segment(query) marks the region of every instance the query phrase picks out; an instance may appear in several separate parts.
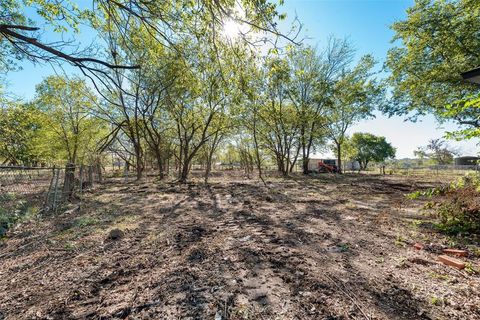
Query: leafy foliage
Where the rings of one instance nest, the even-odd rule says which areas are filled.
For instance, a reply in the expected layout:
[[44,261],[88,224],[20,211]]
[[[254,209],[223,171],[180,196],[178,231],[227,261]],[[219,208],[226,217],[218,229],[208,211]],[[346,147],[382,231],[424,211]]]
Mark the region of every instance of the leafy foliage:
[[383,162],[387,159],[396,157],[395,156],[396,149],[392,147],[392,145],[386,141],[385,137],[375,135],[368,133],[354,133],[350,139],[346,142],[348,151],[349,159],[358,161],[362,170],[365,170],[370,162]]
[[37,94],[34,105],[38,108],[43,125],[39,136],[36,142],[38,151],[44,160],[53,161],[63,159],[70,163],[93,163],[97,154],[95,149],[100,139],[105,133],[105,124],[91,115],[97,98],[82,79],[69,79],[59,76],[50,76],[37,86]]
[[0,161],[5,164],[14,165],[32,165],[37,163],[40,159],[36,151],[35,139],[39,137],[39,132],[42,128],[42,124],[35,109],[32,105],[15,103],[4,104],[0,110]]
[[438,217],[439,221],[437,225],[438,229],[449,234],[468,233],[480,234],[480,175],[476,174],[469,174],[449,184],[434,188],[428,189],[424,191],[417,191],[408,195],[407,198],[412,199],[417,199],[421,197],[433,198],[436,202],[429,202],[427,207],[433,210],[434,214]]
[[420,147],[413,153],[418,157],[422,159],[426,158],[432,160],[435,164],[444,165],[453,163],[454,156],[459,154],[459,152],[448,145],[445,140],[439,139],[432,139],[426,147]]
[[480,65],[480,57],[478,50],[480,43],[480,2],[473,0],[448,1],[442,0],[416,0],[414,6],[408,9],[406,20],[393,23],[392,28],[395,32],[394,41],[400,45],[389,50],[386,65],[390,72],[389,81],[393,88],[392,102],[385,106],[384,111],[391,115],[401,115],[413,112],[412,118],[429,113],[435,114],[440,120],[453,119],[473,129],[460,132],[460,136],[471,137],[478,133],[479,119],[478,105],[465,102],[468,98],[478,94],[479,90],[477,86],[462,81],[461,74]]

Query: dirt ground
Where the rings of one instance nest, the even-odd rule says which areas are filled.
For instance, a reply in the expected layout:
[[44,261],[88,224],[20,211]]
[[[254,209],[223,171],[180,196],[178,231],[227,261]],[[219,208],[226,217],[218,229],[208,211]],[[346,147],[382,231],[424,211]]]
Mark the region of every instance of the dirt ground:
[[[422,200],[407,200],[405,193],[438,185],[438,178],[416,178],[399,176],[325,175],[315,177],[271,178],[267,188],[258,181],[241,177],[215,177],[208,186],[200,182],[180,186],[166,183],[109,181],[84,196],[79,209],[35,220],[16,226],[0,244],[0,319],[347,319],[480,319],[480,275],[474,271],[479,265],[479,244],[465,243],[438,233],[432,226],[433,218],[421,212]],[[461,271],[437,262],[438,252],[447,247],[468,249],[467,268]],[[415,250],[412,245],[417,242],[426,243],[428,250]],[[113,238],[109,234],[116,229],[122,230]]]

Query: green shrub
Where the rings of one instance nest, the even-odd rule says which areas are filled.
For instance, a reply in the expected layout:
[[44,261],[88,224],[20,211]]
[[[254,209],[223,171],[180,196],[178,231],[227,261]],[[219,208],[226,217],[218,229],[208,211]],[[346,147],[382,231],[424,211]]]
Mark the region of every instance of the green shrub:
[[[0,232],[0,237],[4,235],[3,232],[10,228],[16,223],[23,220],[30,218],[38,213],[38,207],[30,205],[25,201],[20,200],[7,208],[9,209],[4,208],[0,208],[0,228],[2,232]],[[15,198],[9,198],[10,201]],[[1,199],[4,200],[4,198]]]
[[440,220],[438,226],[441,230],[451,234],[455,234],[467,232],[480,234],[480,194],[474,186],[467,186],[450,192],[449,193],[444,200],[440,203],[436,209],[436,213]]
[[437,227],[442,231],[450,234],[467,233],[465,232],[480,234],[480,174],[468,174],[458,180],[446,185],[421,191],[416,191],[405,196],[410,199],[427,198],[435,198],[433,202],[429,200],[424,207],[426,209],[432,209],[439,220]]

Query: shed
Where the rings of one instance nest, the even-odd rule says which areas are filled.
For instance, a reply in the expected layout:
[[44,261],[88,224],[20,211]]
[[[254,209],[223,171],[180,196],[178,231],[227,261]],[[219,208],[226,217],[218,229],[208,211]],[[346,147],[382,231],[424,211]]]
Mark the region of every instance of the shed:
[[480,86],[480,67],[463,73],[461,75],[463,79],[467,81],[472,83],[479,84]]
[[463,157],[458,157],[454,159],[455,166],[456,165],[478,165],[476,164],[480,161],[480,157],[470,156],[461,156]]

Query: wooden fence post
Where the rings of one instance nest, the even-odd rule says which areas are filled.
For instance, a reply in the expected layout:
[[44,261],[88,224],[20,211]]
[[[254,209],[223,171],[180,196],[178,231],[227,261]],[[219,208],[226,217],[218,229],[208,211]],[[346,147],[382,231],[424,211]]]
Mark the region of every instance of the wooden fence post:
[[65,199],[69,199],[72,197],[75,184],[75,165],[71,163],[68,163],[65,168],[65,173],[64,182],[63,193],[65,197]]

